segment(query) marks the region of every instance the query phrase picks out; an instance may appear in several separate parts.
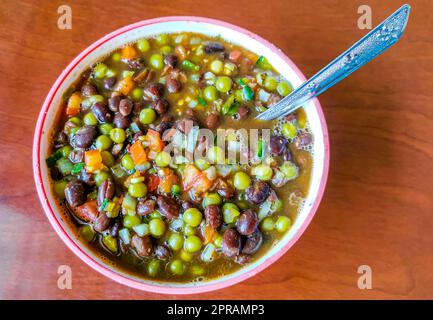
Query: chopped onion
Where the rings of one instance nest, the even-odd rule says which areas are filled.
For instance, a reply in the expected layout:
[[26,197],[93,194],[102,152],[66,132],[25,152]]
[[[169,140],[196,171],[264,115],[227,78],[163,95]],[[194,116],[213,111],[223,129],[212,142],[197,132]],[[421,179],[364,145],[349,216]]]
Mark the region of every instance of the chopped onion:
[[209,262],[213,261],[216,248],[214,244],[210,243],[206,245],[201,254],[201,260],[205,262]]

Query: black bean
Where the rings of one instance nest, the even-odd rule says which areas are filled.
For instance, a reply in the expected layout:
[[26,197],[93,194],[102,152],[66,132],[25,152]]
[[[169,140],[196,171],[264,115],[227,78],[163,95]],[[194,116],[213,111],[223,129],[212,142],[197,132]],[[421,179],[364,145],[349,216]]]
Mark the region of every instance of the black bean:
[[114,116],[113,123],[116,128],[120,128],[125,129],[130,125],[130,120],[126,117],[123,116],[120,112],[116,112]]
[[119,219],[118,218],[114,220],[111,220],[115,222],[110,224],[112,224],[112,225],[109,230],[109,234],[113,237],[117,237],[120,229],[121,229],[121,223]]
[[165,114],[168,110],[169,108],[169,104],[167,100],[165,99],[157,99],[159,100],[155,100],[152,104],[152,108],[160,115],[161,115]]
[[229,199],[233,197],[234,193],[234,188],[228,184],[225,180],[219,178],[216,183],[215,185],[215,189],[218,194],[222,197],[226,199]]
[[128,64],[131,69],[140,69],[144,67],[144,58],[140,57],[141,58],[131,59],[133,60],[128,60]]
[[139,257],[147,257],[151,255],[152,254],[153,246],[152,242],[149,236],[147,236],[141,237],[136,234],[132,236],[131,240],[131,244],[132,248],[134,248],[136,252]]
[[185,211],[190,208],[193,208],[194,207],[192,203],[188,201],[182,201],[182,202],[181,206],[183,211]]
[[241,246],[241,237],[237,231],[235,229],[229,228],[224,232],[222,244],[222,251],[225,256],[229,257],[233,257],[237,256],[240,252]]
[[283,155],[283,159],[286,161],[292,161],[292,154],[289,148],[288,148],[284,151]]
[[309,145],[313,142],[313,138],[311,134],[307,132],[302,132],[297,136],[295,140],[295,144],[296,148],[301,149],[299,148],[305,147]]
[[284,153],[285,149],[286,151],[288,141],[283,137],[281,136],[273,136],[270,138],[269,149],[270,153],[273,155],[278,156]]
[[204,48],[203,48],[205,53],[211,54],[213,53],[222,52],[225,50],[223,44],[222,44],[218,42],[209,42],[205,44]]
[[84,161],[84,151],[79,149],[75,149],[71,151],[68,157],[71,162],[74,163],[80,163]]
[[103,123],[110,122],[112,118],[112,116],[107,107],[101,102],[98,102],[94,104],[92,108],[92,111],[98,120],[99,122]]
[[81,91],[82,95],[87,96],[87,97],[90,96],[98,94],[96,89],[93,85],[89,83],[85,83],[81,88]]
[[205,208],[205,217],[206,223],[214,229],[217,229],[222,223],[222,218],[221,211],[218,205],[210,205]]
[[177,93],[181,90],[182,86],[182,83],[179,81],[170,77],[168,77],[166,83],[168,92],[171,93]]
[[108,107],[111,111],[115,112],[119,111],[119,107],[120,101],[121,100],[120,96],[114,96],[108,99]]
[[210,113],[206,118],[205,123],[208,128],[212,130],[216,129],[219,126],[220,122],[220,117],[219,115],[215,113]]
[[119,111],[123,116],[127,117],[131,112],[133,108],[133,104],[131,100],[126,98],[124,99],[122,99],[119,104]]
[[259,223],[259,219],[256,213],[252,210],[246,210],[239,216],[237,221],[236,223],[237,231],[242,235],[249,235],[253,234],[256,229],[257,228]]
[[105,78],[103,81],[104,88],[108,90],[114,89],[113,88],[115,85],[117,81],[116,77],[108,77],[110,78]]
[[90,186],[94,186],[96,182],[95,181],[94,174],[87,172],[85,168],[83,168],[80,172],[77,178],[81,181]]
[[85,125],[77,131],[75,135],[73,137],[73,145],[79,148],[87,148],[91,146],[97,134],[97,130],[95,126],[91,126]]
[[145,89],[146,96],[147,94],[152,100],[156,100],[161,98],[164,92],[164,87],[162,84],[158,83],[154,83],[150,85]]
[[158,245],[155,250],[155,253],[156,257],[160,260],[168,260],[171,256],[171,252],[169,248],[165,245],[164,244],[162,245]]
[[79,206],[85,202],[86,200],[85,189],[83,184],[79,181],[71,181],[66,185],[65,190],[65,196],[68,203],[71,207],[75,207]]
[[174,124],[173,122],[169,121],[161,121],[156,127],[155,129],[160,133],[161,137],[163,137],[164,132],[172,128]]
[[238,120],[243,120],[247,118],[249,114],[249,108],[245,106],[240,106],[237,111],[235,118]]
[[59,167],[55,166],[50,168],[50,175],[53,180],[58,180],[62,179],[63,175],[62,174],[58,168]]
[[180,208],[177,202],[173,199],[166,196],[159,195],[156,200],[161,214],[162,215],[168,219],[171,219],[178,216],[180,212]]
[[55,139],[56,145],[57,146],[63,146],[67,144],[68,142],[68,136],[65,132],[61,131],[57,134],[57,135]]
[[247,237],[242,249],[242,253],[249,254],[251,255],[257,252],[263,242],[263,236],[260,230],[258,228],[255,232]]
[[245,192],[247,199],[255,204],[260,204],[264,202],[269,195],[271,190],[270,186],[266,183],[266,182],[258,180],[260,181],[254,181],[250,187]]
[[169,54],[164,57],[164,63],[169,66],[173,68],[175,68],[177,66],[178,60],[177,56],[173,54]]
[[102,232],[106,230],[109,226],[111,219],[106,216],[105,212],[100,212],[93,224],[94,230],[98,232]]
[[110,200],[114,197],[115,193],[115,186],[114,182],[110,179],[106,179],[108,180],[104,180],[99,186],[98,189],[98,194],[97,199],[99,207],[103,202],[105,199]]
[[155,210],[156,203],[155,200],[150,199],[146,200],[142,199],[143,200],[139,200],[136,210],[138,215],[143,216],[147,215],[151,213]]

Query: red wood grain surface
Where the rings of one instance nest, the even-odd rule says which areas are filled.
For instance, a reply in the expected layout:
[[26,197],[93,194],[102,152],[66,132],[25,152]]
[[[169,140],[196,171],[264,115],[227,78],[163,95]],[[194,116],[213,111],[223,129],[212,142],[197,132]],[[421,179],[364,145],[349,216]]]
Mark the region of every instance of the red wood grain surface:
[[[406,34],[395,47],[320,97],[329,128],[331,145],[330,175],[323,201],[314,220],[301,239],[284,257],[260,274],[238,285],[219,291],[185,298],[211,299],[332,299],[370,299],[433,298],[433,21],[430,16],[433,2],[426,0],[411,1],[413,9]],[[402,1],[285,1],[281,0],[193,1],[24,1],[2,0],[0,6],[0,202],[0,299],[180,299],[184,296],[165,296],[137,291],[115,283],[94,271],[78,259],[63,243],[50,226],[39,203],[33,181],[31,160],[33,131],[42,102],[61,70],[83,49],[102,36],[120,27],[143,19],[172,15],[197,15],[225,20],[255,32],[277,45],[294,61],[307,76],[311,75],[367,32],[357,28],[358,6],[364,4],[371,5],[375,25],[401,5]],[[63,4],[71,5],[73,17],[73,30],[58,30],[57,25],[57,8]],[[373,287],[370,291],[357,289],[358,266],[368,264],[373,270]],[[70,265],[73,273],[72,290],[59,290],[57,284],[59,265]]]

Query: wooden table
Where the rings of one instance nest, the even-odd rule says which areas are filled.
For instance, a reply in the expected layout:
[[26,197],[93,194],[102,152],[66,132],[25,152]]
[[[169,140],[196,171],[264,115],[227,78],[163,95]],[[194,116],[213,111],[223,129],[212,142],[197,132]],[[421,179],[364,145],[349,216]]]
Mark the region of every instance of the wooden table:
[[[227,289],[186,298],[212,299],[260,298],[273,299],[370,299],[433,298],[433,38],[432,1],[418,0],[412,3],[413,11],[406,33],[400,43],[385,54],[325,94],[320,98],[329,127],[331,147],[331,156],[329,180],[323,201],[313,222],[293,249],[271,267],[249,280]],[[119,1],[26,1],[4,0],[0,3],[0,138],[2,148],[0,155],[0,298],[76,299],[179,299],[183,296],[165,296],[137,291],[115,283],[94,271],[68,250],[49,224],[38,201],[33,181],[31,160],[33,131],[41,105],[49,89],[61,71],[74,56],[103,35],[129,23],[153,17],[173,15],[200,15],[225,20],[255,32],[279,46],[309,77],[366,32],[357,28],[358,7],[366,1],[262,1],[240,0],[224,3],[220,1],[148,1],[131,1],[127,7]],[[374,26],[397,8],[402,1],[370,1]],[[65,3],[72,7],[73,30],[58,30],[57,25],[57,7]],[[59,290],[57,286],[57,267],[65,264],[71,266],[73,274],[73,290]],[[357,268],[365,264],[373,269],[373,290],[359,290]]]

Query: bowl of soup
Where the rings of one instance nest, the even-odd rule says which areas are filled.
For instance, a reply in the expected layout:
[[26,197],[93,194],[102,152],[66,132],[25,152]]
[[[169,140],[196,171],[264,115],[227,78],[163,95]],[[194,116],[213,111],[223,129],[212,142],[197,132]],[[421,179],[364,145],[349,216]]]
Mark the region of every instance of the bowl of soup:
[[92,44],[70,63],[55,82],[46,99],[37,122],[33,150],[34,175],[39,197],[49,221],[66,245],[88,265],[113,280],[140,290],[170,294],[189,294],[221,289],[249,278],[275,262],[299,239],[317,210],[326,184],[329,158],[329,147],[326,125],[318,99],[312,100],[292,114],[273,121],[258,121],[255,117],[288,94],[306,80],[298,68],[278,48],[251,32],[221,21],[196,17],[166,17],[138,22],[115,31]]

